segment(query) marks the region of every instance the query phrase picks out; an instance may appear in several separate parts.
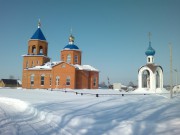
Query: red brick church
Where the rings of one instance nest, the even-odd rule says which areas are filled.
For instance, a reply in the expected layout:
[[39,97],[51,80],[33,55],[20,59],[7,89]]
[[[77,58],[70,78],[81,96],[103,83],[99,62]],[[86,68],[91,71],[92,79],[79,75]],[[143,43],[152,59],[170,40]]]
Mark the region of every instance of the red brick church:
[[64,88],[75,89],[98,89],[99,75],[99,71],[93,67],[89,65],[81,65],[82,53],[80,49],[74,43],[74,38],[71,33],[69,40],[69,44],[67,45],[61,50],[60,55],[60,61],[54,62],[52,62],[48,56],[48,43],[40,28],[40,21],[38,24],[38,28],[31,38],[28,43],[28,53],[25,55],[23,55],[23,67],[22,82],[22,86],[23,88],[32,89],[60,89]]

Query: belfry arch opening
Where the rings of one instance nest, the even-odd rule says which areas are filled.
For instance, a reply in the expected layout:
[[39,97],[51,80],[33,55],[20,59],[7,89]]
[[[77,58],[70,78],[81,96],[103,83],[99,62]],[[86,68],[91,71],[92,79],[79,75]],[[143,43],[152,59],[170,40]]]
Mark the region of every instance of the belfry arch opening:
[[32,46],[32,54],[35,54],[36,52],[36,46],[34,46],[36,45]]
[[150,88],[150,72],[148,70],[144,70],[142,74],[142,88]]
[[41,45],[39,49],[39,54],[43,54],[43,47]]

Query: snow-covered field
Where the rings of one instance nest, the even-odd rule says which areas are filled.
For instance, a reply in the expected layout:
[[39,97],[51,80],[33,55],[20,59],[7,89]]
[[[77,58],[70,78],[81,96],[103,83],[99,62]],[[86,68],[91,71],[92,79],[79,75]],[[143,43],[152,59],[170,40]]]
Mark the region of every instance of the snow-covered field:
[[[121,96],[123,95],[119,91],[107,90],[75,90],[79,93],[71,92],[40,90],[7,89],[0,88],[0,134],[3,135],[176,135],[180,134],[180,95],[170,99],[168,94],[142,94],[130,95],[132,94]],[[97,97],[96,93],[105,94]],[[105,95],[107,94],[113,94],[111,95]],[[85,93],[87,94],[80,94]]]

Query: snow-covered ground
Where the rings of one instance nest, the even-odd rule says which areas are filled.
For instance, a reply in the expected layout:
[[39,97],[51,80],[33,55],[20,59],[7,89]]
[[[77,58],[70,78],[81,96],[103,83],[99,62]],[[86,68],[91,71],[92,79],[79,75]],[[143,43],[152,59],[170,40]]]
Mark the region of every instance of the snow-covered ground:
[[[169,94],[141,94],[137,93],[134,95],[130,93],[122,95],[119,91],[107,90],[77,90],[73,92],[54,91],[44,90],[34,90],[12,89],[8,89],[0,88],[0,134],[3,135],[176,135],[180,134],[180,95],[175,96],[173,99],[169,99]],[[102,95],[96,95],[97,93]],[[105,95],[110,94],[112,95]]]

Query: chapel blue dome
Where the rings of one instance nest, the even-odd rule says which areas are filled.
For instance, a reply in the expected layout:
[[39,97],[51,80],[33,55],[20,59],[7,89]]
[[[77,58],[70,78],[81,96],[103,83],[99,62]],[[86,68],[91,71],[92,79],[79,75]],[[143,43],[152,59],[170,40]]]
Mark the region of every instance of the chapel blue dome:
[[31,39],[40,40],[46,40],[46,39],[42,32],[40,28],[38,28],[31,38]]
[[62,49],[76,50],[80,50],[79,49],[76,45],[72,44],[69,44],[67,45]]
[[155,51],[151,46],[151,42],[149,42],[149,46],[145,53],[147,56],[154,56],[155,55]]
[[71,34],[69,37],[69,44],[64,47],[63,49],[72,50],[79,50],[78,45],[77,47],[74,43],[74,39],[75,39],[73,35]]

